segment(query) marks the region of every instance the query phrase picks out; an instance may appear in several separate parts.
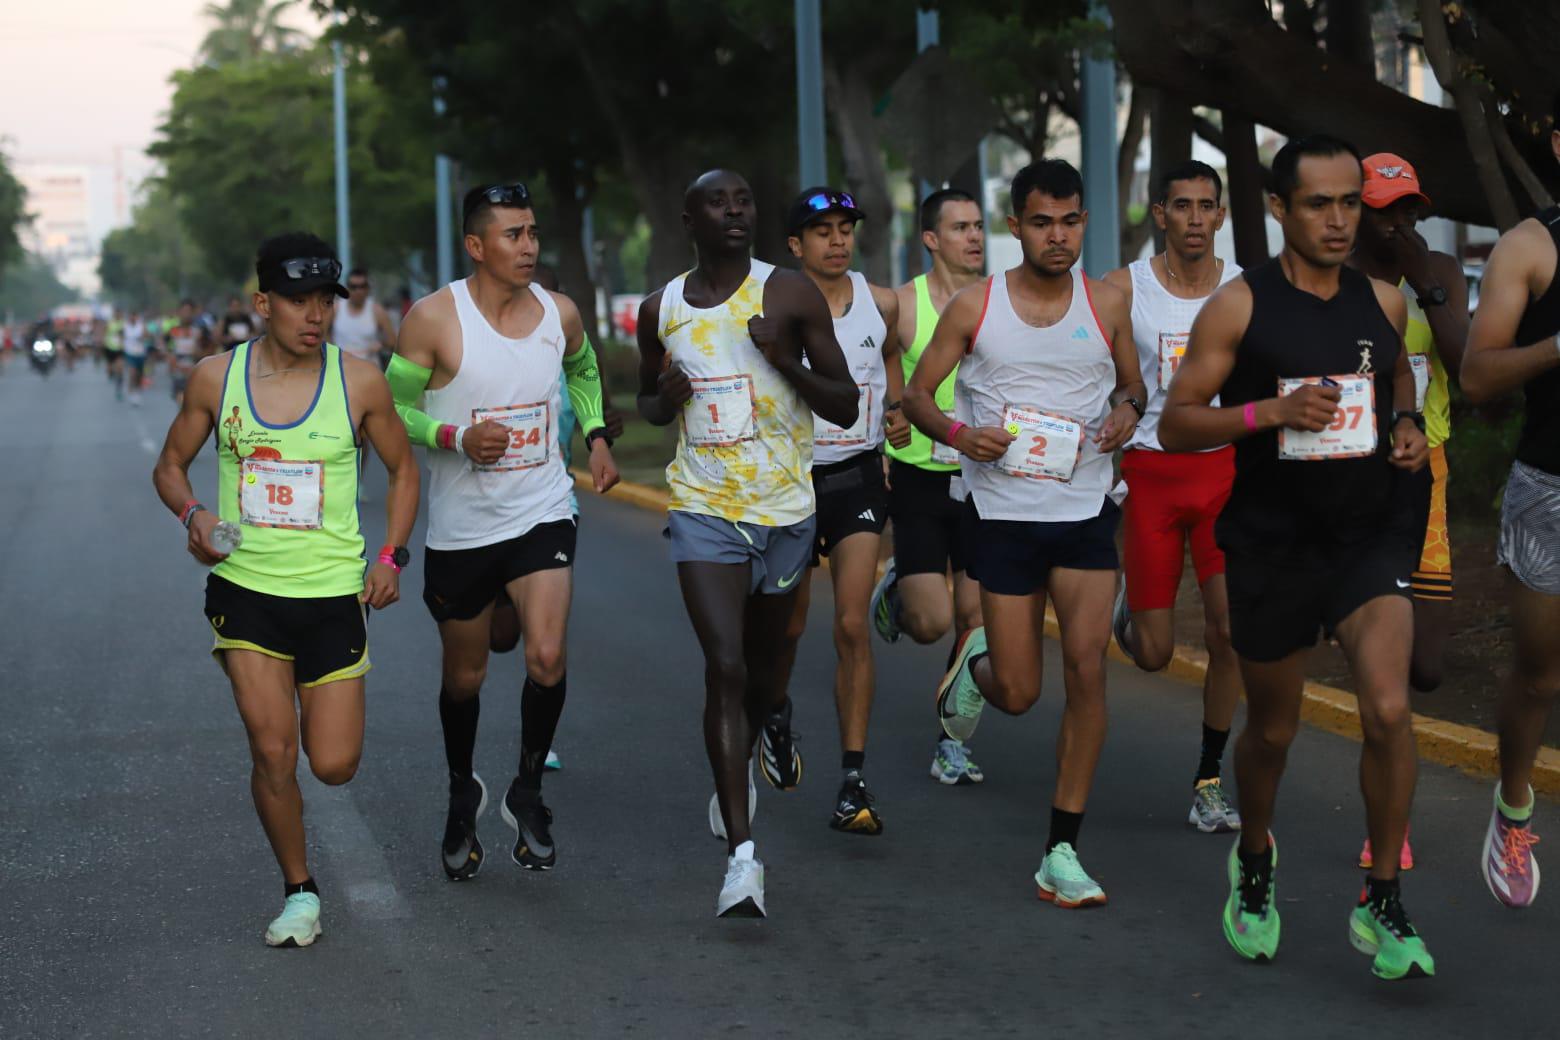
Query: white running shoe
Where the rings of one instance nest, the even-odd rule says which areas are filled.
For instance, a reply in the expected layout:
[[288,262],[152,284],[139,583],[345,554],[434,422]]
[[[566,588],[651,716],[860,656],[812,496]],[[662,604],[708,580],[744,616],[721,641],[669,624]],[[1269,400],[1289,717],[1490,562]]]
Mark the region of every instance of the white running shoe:
[[301,892],[287,897],[283,912],[269,924],[264,935],[265,944],[272,947],[305,947],[311,945],[322,933],[320,925],[320,899],[315,893]]
[[1107,898],[1102,888],[1082,868],[1076,852],[1069,843],[1059,843],[1047,854],[1035,876],[1040,899],[1068,909],[1106,904]]
[[764,870],[762,862],[753,857],[752,842],[745,842],[734,855],[728,857],[727,869],[717,905],[717,917],[767,917],[764,905]]
[[[727,835],[720,809],[718,795],[712,794],[709,801],[708,812],[710,829],[714,837],[723,841],[727,839]],[[747,779],[748,787],[748,821],[750,826],[756,813],[756,787],[754,782],[752,762],[750,758],[748,769]]]

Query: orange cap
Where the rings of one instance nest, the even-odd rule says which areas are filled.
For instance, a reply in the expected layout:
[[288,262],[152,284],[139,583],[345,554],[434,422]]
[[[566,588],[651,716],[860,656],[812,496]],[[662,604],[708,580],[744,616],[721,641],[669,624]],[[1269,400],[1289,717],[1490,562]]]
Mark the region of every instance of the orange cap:
[[1383,152],[1371,155],[1362,160],[1363,174],[1362,202],[1373,209],[1384,208],[1407,196],[1415,196],[1428,208],[1432,202],[1421,188],[1421,183],[1414,168],[1407,160],[1395,154]]

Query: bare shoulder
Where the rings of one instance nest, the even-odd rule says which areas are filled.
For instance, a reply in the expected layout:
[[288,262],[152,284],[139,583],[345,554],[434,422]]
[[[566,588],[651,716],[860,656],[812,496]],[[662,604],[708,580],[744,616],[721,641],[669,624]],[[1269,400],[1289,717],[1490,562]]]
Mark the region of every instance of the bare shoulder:
[[343,375],[350,392],[365,391],[371,390],[375,385],[387,385],[383,374],[377,364],[340,352]]
[[1131,274],[1129,268],[1124,266],[1106,273],[1099,281],[1107,285],[1114,287],[1123,293],[1130,304],[1132,292]]
[[898,316],[900,303],[896,290],[867,283],[875,305],[886,323],[890,325],[894,324]]
[[1199,328],[1206,332],[1221,331],[1238,335],[1243,333],[1250,320],[1253,308],[1253,297],[1249,285],[1244,278],[1235,277],[1218,287],[1199,311],[1193,329]]
[[658,318],[665,287],[664,286],[651,292],[641,300],[638,311],[641,325],[647,318],[653,320]]
[[577,304],[568,296],[560,292],[549,290],[545,290],[557,308],[560,320],[566,334],[570,336],[583,330],[583,323]]
[[1389,320],[1400,327],[1407,321],[1407,300],[1397,286],[1383,280],[1372,277],[1370,283],[1378,303]]
[[187,396],[215,411],[220,403],[220,398],[235,352],[230,350],[204,358],[196,363],[190,377],[186,392]]
[[449,287],[445,286],[423,297],[414,303],[403,320],[403,329],[409,327],[420,330],[435,328],[455,319],[455,307],[453,295]]

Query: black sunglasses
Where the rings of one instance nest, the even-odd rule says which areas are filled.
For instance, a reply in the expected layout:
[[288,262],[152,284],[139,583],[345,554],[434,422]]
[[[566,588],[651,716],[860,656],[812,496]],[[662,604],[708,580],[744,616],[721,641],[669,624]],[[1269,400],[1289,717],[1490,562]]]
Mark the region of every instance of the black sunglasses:
[[858,208],[853,196],[847,192],[838,192],[829,191],[816,193],[803,200],[803,205],[815,212],[824,212],[831,209],[842,208],[853,210]]
[[518,208],[532,208],[531,196],[525,184],[517,182],[506,185],[495,185],[487,188],[473,198],[463,214],[463,220],[468,218],[484,202],[491,205]]
[[280,262],[277,267],[288,279],[293,280],[323,276],[334,282],[339,280],[342,269],[341,263],[333,258],[295,258]]

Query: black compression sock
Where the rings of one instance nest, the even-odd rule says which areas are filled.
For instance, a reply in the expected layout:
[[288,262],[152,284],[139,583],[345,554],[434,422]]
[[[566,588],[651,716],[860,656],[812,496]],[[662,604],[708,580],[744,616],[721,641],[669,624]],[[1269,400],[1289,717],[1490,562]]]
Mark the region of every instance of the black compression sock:
[[312,876],[301,883],[295,884],[288,884],[284,882],[284,899],[293,895],[306,892],[319,896],[319,890],[315,881]]
[[439,712],[442,728],[448,769],[452,776],[469,780],[473,774],[473,755],[480,710],[479,696],[475,695],[466,700],[458,701],[451,698],[446,690],[441,688],[439,699]]
[[566,690],[566,678],[561,678],[555,686],[543,687],[528,676],[525,681],[522,694],[522,730],[521,751],[518,775],[521,788],[540,791],[547,752],[551,748],[565,700]]
[[847,772],[854,770],[859,771],[864,768],[865,751],[845,751],[842,755],[842,768]]
[[1067,843],[1076,850],[1084,814],[1065,811],[1054,807],[1051,811],[1050,830],[1046,846],[1047,854],[1058,844]]
[[1367,876],[1366,883],[1366,902],[1381,905],[1398,896],[1399,890],[1399,879],[1395,877],[1391,879],[1378,879],[1374,877]]
[[1194,783],[1209,779],[1215,779],[1220,776],[1222,756],[1229,736],[1229,730],[1220,731],[1211,728],[1205,722],[1202,727],[1202,740],[1200,758]]
[[1257,853],[1250,853],[1241,848],[1237,850],[1239,864],[1249,877],[1265,877],[1271,874],[1272,861],[1270,848]]

